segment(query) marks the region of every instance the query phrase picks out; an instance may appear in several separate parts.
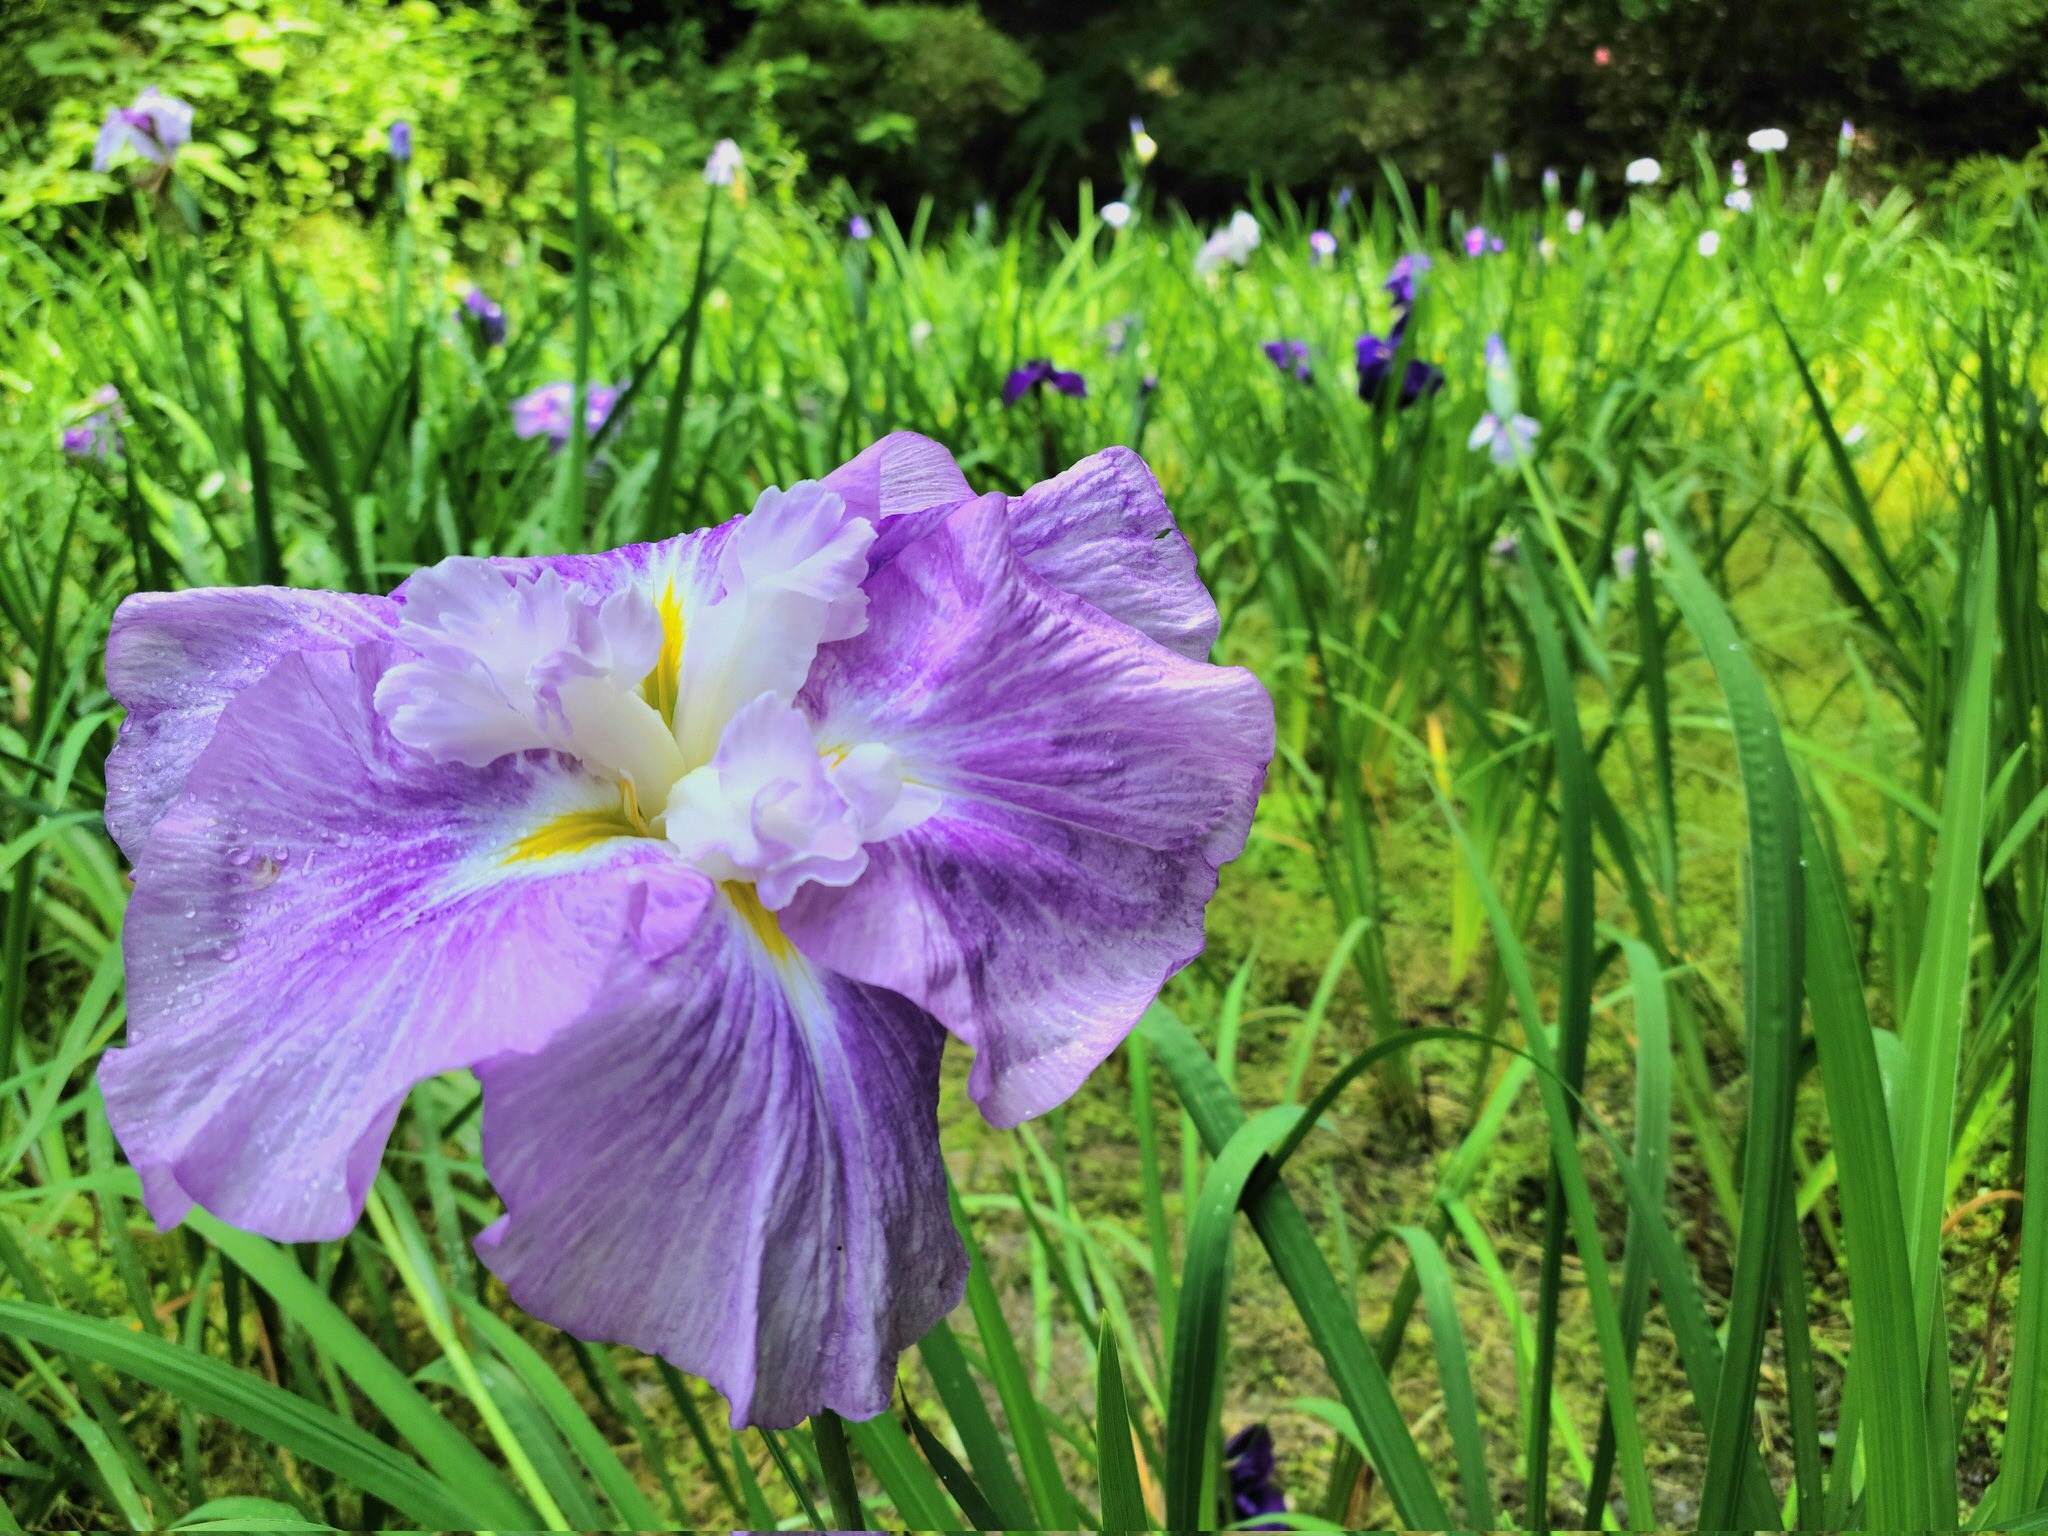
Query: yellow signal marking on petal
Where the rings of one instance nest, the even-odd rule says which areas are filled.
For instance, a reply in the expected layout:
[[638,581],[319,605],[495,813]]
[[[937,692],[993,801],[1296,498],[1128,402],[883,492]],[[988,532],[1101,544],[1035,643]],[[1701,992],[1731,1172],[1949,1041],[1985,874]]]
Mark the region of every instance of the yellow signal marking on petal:
[[724,882],[721,887],[737,913],[773,960],[780,962],[794,957],[794,948],[782,930],[776,915],[762,906],[753,884],[741,882]]
[[680,692],[680,673],[684,634],[684,622],[672,579],[656,603],[663,627],[663,645],[655,666],[641,684],[643,697],[665,721],[673,723]]
[[569,812],[554,818],[513,845],[505,859],[506,864],[539,859],[559,854],[579,852],[616,837],[645,835],[645,829],[637,824],[624,800],[618,808]]

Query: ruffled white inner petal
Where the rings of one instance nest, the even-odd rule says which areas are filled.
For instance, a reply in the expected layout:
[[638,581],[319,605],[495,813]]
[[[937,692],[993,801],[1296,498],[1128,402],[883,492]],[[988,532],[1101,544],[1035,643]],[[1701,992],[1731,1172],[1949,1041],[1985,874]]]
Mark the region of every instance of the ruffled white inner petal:
[[805,882],[849,885],[868,865],[864,846],[913,827],[938,809],[938,793],[914,780],[896,751],[879,742],[823,745],[797,701],[820,645],[860,634],[868,623],[864,582],[875,527],[815,481],[766,492],[719,550],[719,595],[684,612],[672,720],[650,701],[662,692],[648,685],[670,640],[653,577],[602,596],[549,570],[527,576],[479,559],[452,558],[412,579],[397,637],[414,655],[388,670],[377,689],[376,706],[397,739],[435,759],[482,766],[508,754],[540,748],[561,751],[620,781],[626,807],[647,835],[667,837],[691,864],[716,880],[751,882],[763,907],[779,911]]

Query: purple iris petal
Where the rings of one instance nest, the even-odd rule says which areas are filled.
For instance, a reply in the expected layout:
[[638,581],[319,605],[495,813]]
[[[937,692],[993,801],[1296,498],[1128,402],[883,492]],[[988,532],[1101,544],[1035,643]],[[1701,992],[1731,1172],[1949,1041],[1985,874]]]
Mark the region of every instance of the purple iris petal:
[[1299,382],[1308,383],[1312,381],[1309,344],[1303,340],[1281,339],[1262,343],[1262,352],[1283,373],[1291,372]]
[[1427,255],[1411,252],[1400,257],[1393,263],[1384,286],[1397,307],[1404,309],[1414,306],[1417,290],[1417,279],[1431,268],[1432,263]]
[[1035,393],[1041,386],[1048,386],[1058,392],[1074,398],[1086,398],[1087,392],[1084,377],[1077,372],[1058,370],[1049,359],[1031,359],[1009,374],[1001,396],[1004,406],[1014,405],[1027,394]]
[[103,172],[109,170],[121,149],[129,148],[150,163],[164,168],[172,164],[179,149],[190,141],[194,115],[191,105],[177,98],[164,95],[152,85],[141,92],[131,107],[110,109],[104,120],[94,148],[93,169]]
[[[1229,1483],[1230,1515],[1233,1522],[1252,1521],[1257,1516],[1284,1513],[1287,1509],[1286,1497],[1274,1484],[1276,1461],[1270,1431],[1262,1424],[1254,1424],[1238,1432],[1227,1442],[1224,1450],[1225,1468]],[[1280,1523],[1251,1523],[1246,1529],[1285,1529]]]
[[764,492],[752,513],[717,528],[600,555],[442,562],[385,597],[222,589],[132,597],[115,616],[106,675],[129,714],[108,767],[108,822],[137,871],[124,935],[131,1027],[101,1073],[110,1117],[160,1223],[195,1205],[281,1240],[338,1237],[354,1223],[405,1094],[424,1075],[472,1067],[483,1085],[485,1163],[507,1210],[478,1248],[523,1305],[578,1333],[653,1348],[729,1395],[735,1424],[787,1425],[826,1406],[862,1418],[886,1409],[896,1354],[954,1307],[965,1279],[936,1142],[937,1069],[945,1031],[976,1048],[970,1093],[1002,1125],[1059,1103],[1124,1036],[1167,977],[1195,955],[1218,865],[1241,849],[1274,740],[1270,701],[1250,674],[1205,663],[1216,613],[1143,461],[1114,449],[1017,498],[977,497],[939,445],[898,433],[820,482]]
[[[574,408],[574,385],[567,381],[558,381],[542,386],[512,403],[515,435],[523,439],[545,436],[553,449],[566,447],[570,437]],[[602,428],[616,404],[622,391],[617,387],[593,383],[586,386],[585,409],[586,434],[593,435]]]
[[[1382,338],[1372,334],[1361,335],[1357,343],[1357,360],[1360,398],[1375,404],[1385,401],[1395,358],[1401,343],[1401,327],[1398,323],[1389,338]],[[1426,395],[1434,394],[1443,387],[1445,380],[1440,368],[1419,359],[1409,359],[1401,370],[1394,400],[1404,410]]]
[[[1184,659],[1151,643],[1132,651],[1133,630],[1037,578],[1018,558],[1002,498],[984,497],[959,510],[870,578],[871,624],[859,637],[820,656],[802,700],[827,731],[854,719],[941,774],[946,801],[939,814],[872,850],[867,872],[850,887],[806,886],[784,915],[790,937],[817,964],[912,999],[976,1049],[968,1091],[989,1121],[1006,1128],[1064,1101],[1123,1038],[1161,984],[1201,951],[1201,912],[1215,889],[1217,867],[1240,853],[1272,742],[1271,702],[1250,674]],[[1115,697],[1111,711],[1095,713],[1091,698]]]
[[471,286],[464,292],[461,303],[463,311],[474,321],[485,344],[491,346],[503,345],[507,334],[507,324],[503,308],[477,287]]

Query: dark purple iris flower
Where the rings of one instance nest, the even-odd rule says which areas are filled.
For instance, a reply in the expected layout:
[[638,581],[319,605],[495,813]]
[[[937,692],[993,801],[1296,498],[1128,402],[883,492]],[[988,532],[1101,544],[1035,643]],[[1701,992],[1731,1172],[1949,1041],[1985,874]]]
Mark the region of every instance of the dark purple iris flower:
[[1418,253],[1405,254],[1396,260],[1384,285],[1397,307],[1405,309],[1413,306],[1416,296],[1416,281],[1419,275],[1429,270],[1432,264],[1428,256]]
[[[1380,403],[1386,396],[1400,344],[1404,317],[1386,339],[1369,333],[1359,337],[1356,345],[1360,398],[1370,403]],[[1399,408],[1405,409],[1427,394],[1434,394],[1443,387],[1445,380],[1442,370],[1420,359],[1410,359],[1401,369],[1395,398]]]
[[1305,340],[1281,339],[1262,343],[1262,352],[1283,373],[1291,372],[1296,379],[1304,384],[1312,382],[1313,377],[1309,359],[1310,349]]
[[1030,360],[1009,375],[1002,392],[1003,405],[1009,406],[1046,385],[1063,394],[1078,399],[1088,397],[1085,381],[1078,372],[1057,370],[1049,359],[1039,358]]
[[[1287,1509],[1286,1497],[1274,1484],[1276,1461],[1270,1431],[1262,1424],[1253,1424],[1235,1434],[1225,1446],[1225,1469],[1229,1480],[1230,1516],[1233,1521],[1248,1521],[1257,1516],[1284,1513]],[[1283,1524],[1254,1522],[1246,1529],[1284,1529]]]
[[498,346],[505,342],[507,334],[507,322],[501,305],[491,299],[479,288],[473,285],[464,293],[461,303],[463,311],[474,321],[486,346]]

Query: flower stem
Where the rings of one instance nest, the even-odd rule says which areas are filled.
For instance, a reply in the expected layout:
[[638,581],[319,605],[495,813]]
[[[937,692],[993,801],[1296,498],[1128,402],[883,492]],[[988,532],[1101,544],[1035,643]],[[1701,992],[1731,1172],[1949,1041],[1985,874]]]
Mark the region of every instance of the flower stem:
[[528,1499],[548,1529],[561,1530],[572,1528],[489,1392],[454,1327],[452,1317],[444,1311],[437,1286],[428,1284],[378,1192],[373,1186],[366,1199],[366,1211],[401,1280],[418,1307],[429,1332],[447,1359],[465,1393],[471,1400]]
[[843,1423],[835,1412],[826,1408],[811,1417],[812,1431],[819,1453],[835,1526],[842,1530],[855,1531],[866,1529],[866,1522],[855,1480]]

